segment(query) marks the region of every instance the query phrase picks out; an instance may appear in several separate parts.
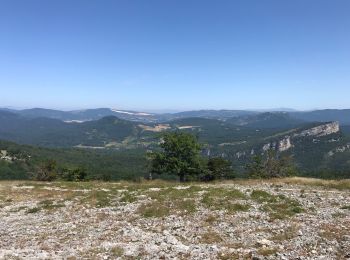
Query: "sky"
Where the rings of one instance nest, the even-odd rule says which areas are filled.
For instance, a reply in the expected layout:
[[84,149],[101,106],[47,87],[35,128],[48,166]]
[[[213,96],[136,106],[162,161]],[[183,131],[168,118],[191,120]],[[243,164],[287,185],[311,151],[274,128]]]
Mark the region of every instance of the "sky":
[[28,108],[33,107],[55,108],[64,110],[101,107],[150,111],[205,109],[250,109],[291,108],[302,110],[321,108],[350,108],[350,1],[346,0],[211,0],[112,0],[96,1],[84,0],[0,0],[0,107]]

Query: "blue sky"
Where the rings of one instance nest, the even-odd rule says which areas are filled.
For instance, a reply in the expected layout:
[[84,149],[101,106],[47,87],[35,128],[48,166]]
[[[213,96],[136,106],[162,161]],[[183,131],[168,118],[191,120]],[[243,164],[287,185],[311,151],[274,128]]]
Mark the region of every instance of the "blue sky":
[[328,108],[350,108],[350,0],[236,0],[232,1],[178,0],[115,0],[111,1],[45,0],[1,0],[0,5],[0,106],[23,107],[41,107],[67,109],[105,107],[142,110],[235,109],[258,109],[282,107],[301,109]]

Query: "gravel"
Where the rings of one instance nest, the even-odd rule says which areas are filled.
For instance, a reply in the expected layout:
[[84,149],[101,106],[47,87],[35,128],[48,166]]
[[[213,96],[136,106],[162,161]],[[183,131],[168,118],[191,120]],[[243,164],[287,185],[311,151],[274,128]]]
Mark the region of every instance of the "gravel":
[[[93,189],[64,188],[60,189],[43,185],[38,188],[31,185],[22,185],[18,182],[0,182],[0,259],[123,259],[127,258],[160,259],[345,259],[350,257],[350,209],[341,209],[345,205],[350,205],[350,190],[329,190],[319,187],[284,184],[278,185],[266,183],[242,184],[233,183],[225,184],[201,185],[202,190],[196,192],[197,211],[187,214],[171,214],[161,217],[143,217],[138,211],[140,205],[152,202],[148,192],[159,192],[167,187],[156,187],[140,190],[136,201],[129,203],[118,202],[122,192],[112,193],[114,186],[107,184],[101,188],[101,183],[96,189],[110,194],[112,203],[101,207],[88,203],[83,199],[95,190]],[[247,195],[247,199],[236,200],[241,203],[247,203],[251,206],[248,211],[227,212],[223,209],[211,209],[198,203],[207,191],[208,187],[214,188],[237,189]],[[283,195],[300,203],[303,211],[290,217],[279,219],[272,218],[270,214],[262,209],[264,203],[255,201],[249,197],[252,190],[263,190],[275,195]],[[60,205],[48,209],[40,208],[40,202],[46,199],[54,201],[53,205]],[[189,186],[183,185],[177,187],[178,191],[188,190]],[[28,209],[37,208],[38,212],[28,213]],[[74,195],[67,199],[69,192]],[[126,192],[124,186],[119,189]]]

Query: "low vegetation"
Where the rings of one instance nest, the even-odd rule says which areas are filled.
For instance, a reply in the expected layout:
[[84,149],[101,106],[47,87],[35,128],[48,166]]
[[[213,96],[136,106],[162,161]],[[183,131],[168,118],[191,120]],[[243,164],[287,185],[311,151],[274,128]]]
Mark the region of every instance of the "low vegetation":
[[[57,241],[57,248],[76,248],[82,248],[81,252],[74,249],[76,258],[99,258],[110,257],[133,258],[149,256],[155,258],[166,248],[170,248],[168,253],[176,252],[174,257],[190,258],[197,253],[189,248],[194,245],[209,259],[233,259],[256,256],[260,258],[267,257],[273,258],[284,253],[286,248],[295,252],[296,257],[312,251],[320,245],[332,247],[332,251],[317,251],[320,255],[325,252],[328,259],[345,257],[347,251],[344,242],[348,233],[349,206],[348,191],[340,181],[325,181],[296,178],[279,178],[270,180],[237,180],[209,183],[197,182],[185,183],[160,181],[162,180],[130,182],[123,181],[119,182],[76,182],[64,181],[40,182],[34,181],[0,182],[0,214],[5,224],[2,228],[17,232],[15,236],[9,236],[0,242],[3,248],[23,248],[23,244],[32,250],[25,256],[35,258],[32,244],[38,244],[47,251],[53,250],[45,241]],[[30,242],[17,241],[16,237],[24,237]],[[296,239],[299,244],[295,246]],[[318,255],[314,253],[309,257]]]

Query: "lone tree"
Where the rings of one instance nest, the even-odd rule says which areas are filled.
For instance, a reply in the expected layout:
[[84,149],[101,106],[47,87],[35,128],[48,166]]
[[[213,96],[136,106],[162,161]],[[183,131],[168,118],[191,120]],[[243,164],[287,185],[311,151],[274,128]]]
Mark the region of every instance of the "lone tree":
[[201,147],[196,138],[192,135],[188,133],[177,132],[173,132],[164,134],[162,143],[160,145],[163,151],[150,154],[151,160],[151,173],[162,174],[166,173],[178,175],[180,182],[184,182],[188,176],[196,176],[202,173],[203,170],[201,157],[200,154]]

